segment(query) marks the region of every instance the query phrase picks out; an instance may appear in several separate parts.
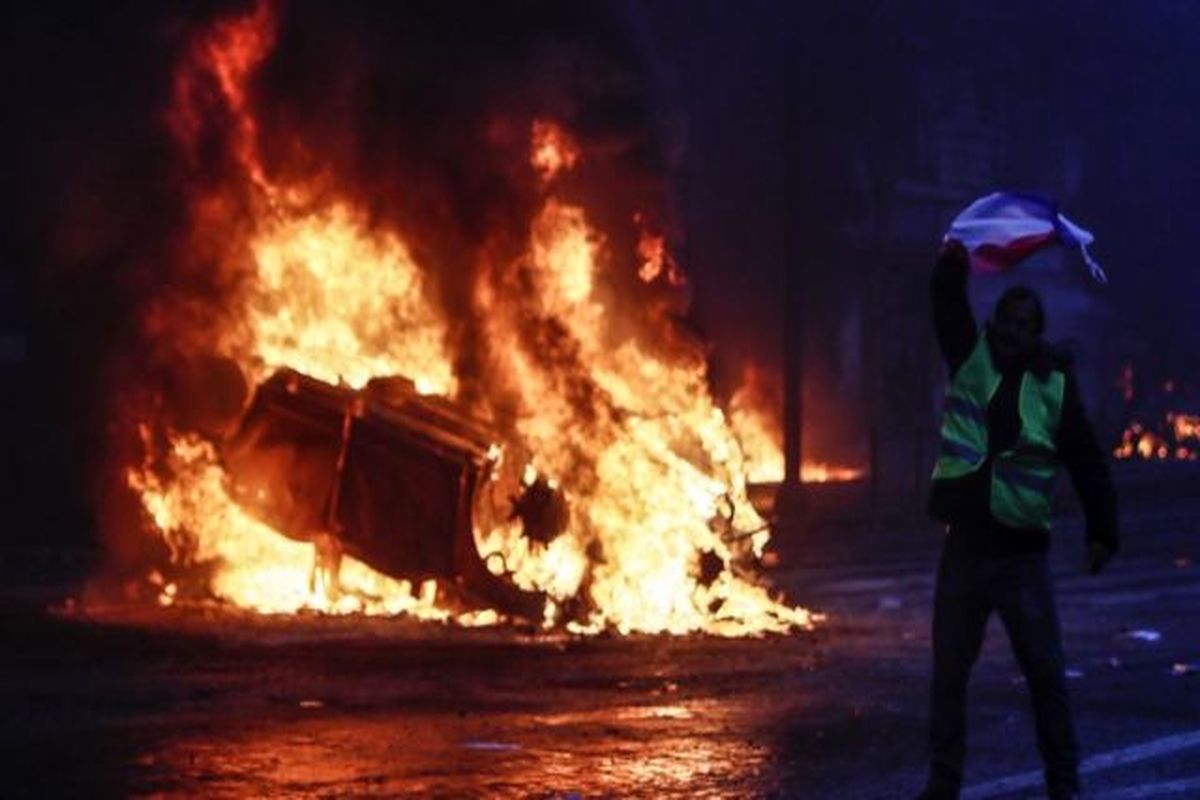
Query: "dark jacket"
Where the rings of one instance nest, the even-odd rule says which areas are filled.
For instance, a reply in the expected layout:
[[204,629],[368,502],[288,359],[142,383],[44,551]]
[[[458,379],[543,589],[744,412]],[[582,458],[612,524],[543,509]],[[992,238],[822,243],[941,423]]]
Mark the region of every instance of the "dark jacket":
[[[1000,555],[1047,551],[1050,537],[1044,530],[1010,528],[996,521],[990,513],[990,486],[993,455],[1014,445],[1020,429],[1018,398],[1023,369],[1003,373],[1001,383],[988,408],[989,454],[982,468],[961,478],[933,480],[929,506],[930,514],[950,525],[951,535],[960,536],[974,550]],[[1098,541],[1114,552],[1118,549],[1117,508],[1116,494],[1105,451],[1099,446],[1081,401],[1078,385],[1066,356],[1046,345],[1024,368],[1039,373],[1060,369],[1067,375],[1061,423],[1056,438],[1056,452],[1069,473],[1085,515],[1088,542]],[[934,328],[951,377],[966,360],[980,336],[967,297],[967,263],[961,255],[950,251],[938,258],[932,282]]]

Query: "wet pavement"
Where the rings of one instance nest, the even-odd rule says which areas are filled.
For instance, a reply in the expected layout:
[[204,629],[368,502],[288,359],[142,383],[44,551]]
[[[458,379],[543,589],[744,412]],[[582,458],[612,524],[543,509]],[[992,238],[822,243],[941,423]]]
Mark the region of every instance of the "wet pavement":
[[[1,745],[7,762],[5,796],[517,796],[898,798],[913,795],[922,783],[930,601],[937,536],[927,527],[916,531],[832,536],[786,556],[774,579],[796,599],[830,615],[816,631],[738,641],[701,637],[574,637],[505,629],[465,630],[378,619],[256,617],[226,610],[100,608],[84,613],[46,614],[41,594],[8,589],[2,607],[6,644],[0,657]],[[1058,532],[1054,560],[1089,796],[1096,797],[1200,796],[1200,733],[1200,686],[1200,620],[1200,567],[1192,562],[1200,520],[1187,508],[1143,514],[1125,523],[1126,550],[1106,574],[1093,579],[1079,573],[1081,532],[1069,522]],[[967,797],[1035,797],[1038,762],[1025,689],[998,623],[994,622],[972,683]]]

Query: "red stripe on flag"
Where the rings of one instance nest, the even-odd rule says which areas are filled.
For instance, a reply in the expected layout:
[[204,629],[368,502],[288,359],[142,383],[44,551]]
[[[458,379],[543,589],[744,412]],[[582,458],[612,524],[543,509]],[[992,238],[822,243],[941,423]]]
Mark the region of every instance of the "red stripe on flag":
[[1028,235],[1014,239],[1002,245],[991,243],[984,243],[975,248],[971,255],[978,268],[983,271],[1006,271],[1033,253],[1051,243],[1057,234],[1052,230],[1045,233]]

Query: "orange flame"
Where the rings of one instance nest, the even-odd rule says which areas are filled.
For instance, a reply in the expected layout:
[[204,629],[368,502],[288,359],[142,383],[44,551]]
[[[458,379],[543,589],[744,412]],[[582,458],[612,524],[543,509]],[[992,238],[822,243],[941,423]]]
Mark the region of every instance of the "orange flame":
[[[782,425],[779,412],[780,400],[772,390],[762,370],[750,363],[743,371],[742,384],[730,399],[729,408],[731,425],[745,455],[749,481],[757,483],[777,483],[783,481],[785,474],[785,458],[782,448]],[[862,468],[834,465],[821,462],[804,461],[801,467],[801,481],[809,483],[842,482],[860,480],[866,472]]]
[[1121,440],[1113,449],[1113,456],[1118,459],[1124,459],[1196,461],[1200,460],[1200,415],[1172,412],[1165,412],[1163,423],[1157,430],[1149,429],[1138,420],[1134,420],[1122,433]]
[[[740,530],[761,530],[742,544],[760,555],[768,537],[746,496],[744,462],[735,438],[709,394],[702,352],[676,353],[667,361],[630,339],[621,340],[601,296],[597,272],[606,245],[581,208],[548,198],[532,224],[529,253],[517,263],[496,268],[476,293],[498,375],[509,376],[508,390],[519,400],[518,431],[534,455],[533,466],[560,482],[574,511],[569,534],[540,555],[522,551],[515,560],[518,583],[540,587],[563,601],[579,591],[584,580],[596,611],[580,630],[611,626],[621,631],[745,633],[808,624],[808,612],[775,602],[766,589],[733,574],[737,548],[717,534],[711,522],[724,502],[733,506],[733,525]],[[710,552],[723,567],[707,586],[697,579],[698,556]],[[536,315],[531,325],[528,312],[508,294],[520,287],[532,288]],[[504,548],[511,531],[494,531],[486,542]],[[592,564],[588,551],[598,546],[602,560]]]
[[[493,402],[515,410],[516,449],[528,454],[530,468],[559,486],[571,510],[568,531],[547,545],[529,543],[515,522],[494,522],[475,531],[480,553],[499,552],[515,584],[549,594],[544,620],[582,631],[707,632],[738,635],[810,625],[814,616],[782,602],[739,566],[761,556],[770,534],[746,498],[747,461],[724,414],[712,400],[702,351],[670,336],[654,338],[656,321],[620,319],[604,270],[612,255],[584,209],[547,194],[530,224],[527,251],[511,263],[485,264],[475,285],[474,302],[486,335],[484,413]],[[240,277],[230,292],[230,319],[214,346],[255,383],[283,365],[323,380],[359,387],[374,376],[404,375],[425,392],[453,397],[459,389],[444,310],[399,232],[371,226],[347,196],[273,179],[262,166],[248,82],[274,42],[274,16],[265,3],[243,18],[220,21],[198,39],[177,75],[173,126],[186,148],[205,135],[210,114],[233,119],[229,145],[239,165],[226,185],[197,196],[192,228],[198,240],[220,242],[217,258]],[[347,557],[335,583],[317,567],[313,545],[292,542],[246,514],[230,497],[215,448],[192,433],[166,432],[166,455],[129,469],[128,480],[178,564],[213,564],[208,592],[224,601],[263,612],[408,613],[421,618],[485,625],[501,619],[493,610],[457,616],[438,604],[436,584],[396,582]],[[530,161],[545,186],[581,158],[577,143],[556,123],[538,120],[532,128]],[[200,86],[217,85],[222,106],[215,110]],[[176,603],[179,588],[164,582],[159,602]],[[660,264],[674,264],[660,239],[653,252]],[[226,195],[250,198],[242,204],[224,202]]]
[[1169,413],[1166,418],[1172,426],[1175,439],[1180,442],[1190,439],[1200,443],[1200,415],[1177,413]]
[[250,111],[246,88],[249,77],[270,52],[275,40],[275,19],[272,3],[259,2],[250,14],[239,18],[218,20],[194,41],[175,77],[174,100],[168,120],[177,137],[191,149],[197,145],[213,104],[210,87],[214,84],[224,104],[224,110],[232,116],[232,150],[251,181],[262,189],[268,186],[257,152],[257,124]]
[[652,234],[646,226],[645,217],[639,212],[633,218],[639,229],[639,237],[637,245],[637,251],[641,261],[638,273],[639,279],[646,283],[651,283],[664,274],[669,284],[674,287],[686,286],[686,276],[667,248],[665,236]]
[[[1200,415],[1167,410],[1156,424],[1144,425],[1139,419],[1133,419],[1122,433],[1120,440],[1113,449],[1113,456],[1118,459],[1165,460],[1194,461],[1200,460]],[[1121,368],[1115,385],[1127,405],[1135,400],[1135,369],[1132,362],[1125,362]],[[1161,390],[1166,395],[1178,395],[1182,386],[1174,377],[1162,381]],[[1181,399],[1177,397],[1170,401],[1176,404]]]
[[[319,379],[361,388],[372,376],[401,374],[411,377],[421,393],[451,395],[455,389],[445,321],[432,309],[432,297],[421,272],[402,241],[392,232],[371,233],[350,207],[338,202],[316,212],[273,215],[264,220],[249,246],[256,270],[244,296],[247,342],[239,344],[262,366],[254,374],[257,378],[286,365]],[[228,343],[227,350],[238,350],[240,345]]]
[[547,120],[535,120],[532,125],[532,149],[529,162],[543,181],[548,183],[560,174],[574,168],[580,157],[580,151],[573,138],[566,133],[558,124]]
[[[140,493],[144,505],[171,551],[174,564],[213,563],[219,566],[208,589],[217,598],[264,613],[290,613],[305,609],[335,614],[361,613],[395,615],[403,612],[425,620],[447,621],[452,615],[435,604],[436,584],[429,580],[417,586],[383,576],[350,557],[343,557],[337,588],[319,585],[311,545],[290,540],[247,514],[226,492],[226,479],[212,445],[192,435],[172,435],[167,463],[173,478],[164,481],[149,464],[128,471],[129,485]],[[455,616],[460,625],[486,625],[498,621],[499,615],[487,610]],[[172,605],[178,595],[175,583],[164,583],[158,598],[160,605]]]

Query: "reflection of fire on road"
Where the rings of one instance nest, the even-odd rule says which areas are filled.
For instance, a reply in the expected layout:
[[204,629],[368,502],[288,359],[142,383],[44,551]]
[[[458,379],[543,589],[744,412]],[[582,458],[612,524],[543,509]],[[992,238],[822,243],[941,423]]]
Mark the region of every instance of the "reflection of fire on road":
[[[202,395],[221,391],[242,398],[235,416],[188,427],[163,399],[139,419],[146,458],[126,474],[170,556],[153,577],[163,605],[203,596],[262,612],[405,613],[426,619],[488,625],[510,614],[580,631],[708,632],[737,635],[807,626],[811,615],[780,600],[756,575],[769,533],[747,499],[744,451],[709,390],[703,350],[656,304],[623,301],[617,293],[615,240],[596,228],[585,205],[559,195],[559,182],[589,156],[564,127],[544,118],[532,122],[526,174],[536,200],[518,256],[487,248],[476,256],[467,315],[480,335],[467,338],[439,296],[437,272],[401,234],[356,205],[353,188],[336,184],[297,141],[269,154],[260,133],[251,78],[271,53],[276,33],[273,7],[263,3],[247,15],[219,20],[196,37],[177,71],[170,121],[187,167],[193,170],[186,254],[177,270],[217,270],[223,290],[218,313],[184,289],[160,297],[145,314],[147,331],[195,367]],[[684,283],[682,271],[645,215],[638,213],[633,267],[646,291],[668,297]],[[228,154],[218,179],[210,175],[215,144]]]

